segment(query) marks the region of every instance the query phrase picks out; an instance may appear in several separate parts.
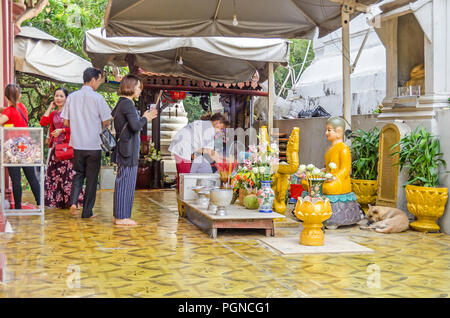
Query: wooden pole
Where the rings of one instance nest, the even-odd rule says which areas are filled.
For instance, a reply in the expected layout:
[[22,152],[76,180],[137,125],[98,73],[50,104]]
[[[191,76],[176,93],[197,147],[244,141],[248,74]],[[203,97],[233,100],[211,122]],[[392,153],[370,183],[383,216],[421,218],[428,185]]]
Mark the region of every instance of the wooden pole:
[[132,54],[127,54],[125,58],[127,62],[129,69],[129,73],[133,74],[137,74],[138,72],[138,67],[135,62],[136,60],[136,56]]
[[158,112],[157,117],[153,119],[152,124],[152,140],[154,144],[157,151],[160,151],[160,122],[161,108],[159,107],[160,99],[162,94],[162,90],[160,90],[155,102],[156,104],[156,108]]
[[231,100],[231,111],[230,109],[231,115],[231,124],[232,128],[236,128],[236,96],[234,95],[232,95]]
[[350,15],[348,7],[344,4],[341,8],[342,39],[342,54],[343,76],[343,115],[348,125],[348,129],[351,129],[351,112],[352,106],[350,73],[351,75],[350,54],[349,25],[350,21]]
[[274,79],[274,71],[273,64],[271,61],[268,66],[268,105],[267,124],[269,136],[269,141],[272,132],[273,126],[273,110],[275,101],[275,97],[274,92],[275,94]]

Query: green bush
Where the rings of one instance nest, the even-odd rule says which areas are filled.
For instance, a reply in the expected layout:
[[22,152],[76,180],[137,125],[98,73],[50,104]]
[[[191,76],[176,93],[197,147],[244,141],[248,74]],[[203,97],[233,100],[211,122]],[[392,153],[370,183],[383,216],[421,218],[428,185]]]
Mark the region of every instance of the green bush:
[[400,169],[409,168],[408,173],[408,180],[406,184],[428,187],[435,187],[439,186],[439,165],[446,167],[446,162],[440,157],[444,154],[440,152],[440,142],[438,137],[432,135],[422,126],[418,127],[412,132],[402,138],[398,144],[391,147],[394,148],[400,145],[400,150],[392,154],[399,154],[399,161],[396,165],[400,165]]
[[371,180],[377,180],[377,170],[379,154],[378,153],[380,130],[376,127],[366,132],[360,129],[356,133],[352,133],[350,136],[352,139],[351,153],[352,157],[352,176],[354,179]]

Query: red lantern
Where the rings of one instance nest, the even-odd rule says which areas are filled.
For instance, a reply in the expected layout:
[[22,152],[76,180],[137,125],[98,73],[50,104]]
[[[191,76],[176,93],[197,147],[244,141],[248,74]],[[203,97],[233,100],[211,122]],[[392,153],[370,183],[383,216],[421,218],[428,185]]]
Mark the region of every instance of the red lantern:
[[174,101],[181,100],[185,99],[186,95],[186,92],[178,91],[170,91],[171,99]]

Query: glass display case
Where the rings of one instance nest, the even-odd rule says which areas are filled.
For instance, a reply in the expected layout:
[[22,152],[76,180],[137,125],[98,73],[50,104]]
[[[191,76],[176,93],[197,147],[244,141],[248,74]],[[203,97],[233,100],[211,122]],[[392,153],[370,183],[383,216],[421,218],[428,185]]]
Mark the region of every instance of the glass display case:
[[[1,198],[2,210],[5,216],[32,215],[37,215],[41,216],[41,224],[44,224],[44,167],[45,169],[44,155],[43,128],[34,128],[22,127],[18,128],[12,127],[2,127],[0,130],[0,149],[1,153],[0,160],[1,170],[0,168],[1,186]],[[6,209],[5,200],[5,173],[7,167],[35,167],[36,173],[39,174],[41,204],[40,208],[32,209]]]
[[420,96],[421,94],[421,86],[419,85],[415,86],[408,86],[398,87],[398,95],[399,97],[404,96]]

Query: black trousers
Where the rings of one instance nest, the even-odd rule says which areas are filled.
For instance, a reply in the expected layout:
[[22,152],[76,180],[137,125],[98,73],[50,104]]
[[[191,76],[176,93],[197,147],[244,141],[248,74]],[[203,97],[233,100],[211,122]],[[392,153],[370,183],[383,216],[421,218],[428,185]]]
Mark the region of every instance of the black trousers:
[[81,192],[84,181],[86,178],[86,185],[83,203],[82,218],[90,218],[93,214],[92,210],[95,203],[98,178],[101,164],[101,150],[80,150],[74,149],[74,157],[73,162],[75,174],[73,178],[71,192],[71,205],[77,205],[78,198]]
[[21,203],[22,199],[22,194],[21,173],[22,168],[28,181],[36,201],[37,205],[41,205],[40,198],[40,189],[39,182],[36,175],[34,167],[8,167],[8,172],[10,176],[12,183],[13,193],[15,204],[15,209],[22,209]]

